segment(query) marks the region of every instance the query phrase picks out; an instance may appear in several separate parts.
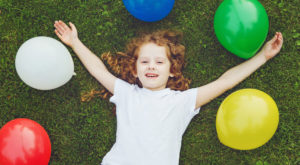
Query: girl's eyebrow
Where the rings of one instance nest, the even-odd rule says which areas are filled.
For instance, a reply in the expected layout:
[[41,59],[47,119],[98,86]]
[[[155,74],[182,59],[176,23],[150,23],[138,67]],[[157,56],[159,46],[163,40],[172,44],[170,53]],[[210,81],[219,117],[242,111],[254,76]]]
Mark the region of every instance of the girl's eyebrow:
[[156,59],[162,62],[164,62],[168,59],[164,58],[158,58]]
[[[164,57],[157,57],[154,59],[165,60],[167,59]],[[149,59],[149,57],[141,57],[139,58],[144,60],[145,59]]]
[[141,59],[147,59],[149,57],[138,57]]

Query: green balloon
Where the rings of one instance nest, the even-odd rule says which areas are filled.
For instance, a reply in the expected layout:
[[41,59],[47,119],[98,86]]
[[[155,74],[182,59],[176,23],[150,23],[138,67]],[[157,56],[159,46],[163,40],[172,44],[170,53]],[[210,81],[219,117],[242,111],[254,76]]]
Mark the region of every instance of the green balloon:
[[220,5],[217,10],[214,17],[214,29],[217,37],[220,42],[227,50],[236,55],[244,59],[247,59],[255,55],[255,54],[260,48],[266,39],[269,27],[269,22],[267,14],[264,8],[260,2],[256,0],[224,0]]

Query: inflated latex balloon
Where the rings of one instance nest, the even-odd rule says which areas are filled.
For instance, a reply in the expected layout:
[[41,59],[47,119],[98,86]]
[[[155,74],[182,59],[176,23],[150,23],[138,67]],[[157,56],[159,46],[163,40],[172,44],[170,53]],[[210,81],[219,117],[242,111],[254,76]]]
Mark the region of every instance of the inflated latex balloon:
[[74,74],[74,64],[71,56],[69,52],[65,46],[60,42],[52,38],[48,37],[40,36],[28,40],[22,44],[17,53],[15,61],[16,70],[20,78],[28,85],[33,88],[41,90],[48,90],[57,88],[63,85],[69,81]]
[[279,114],[277,106],[273,99],[267,94],[259,90],[253,89],[242,89],[231,94],[222,102],[217,113],[216,122],[216,126],[218,137],[221,143],[225,145],[234,149],[243,150],[247,150],[254,149],[261,146],[270,140],[274,134],[277,128],[279,120]]
[[22,118],[18,118],[10,121],[3,126],[0,131],[0,164],[3,165],[47,165],[50,159],[51,153],[51,145],[49,137],[47,133],[41,125],[34,121],[29,119]]
[[172,9],[174,4],[175,0],[123,0],[123,2],[127,10],[135,17],[143,21],[149,22],[153,22],[158,21],[162,19],[168,15]]
[[247,59],[255,55],[260,48],[264,42],[267,36],[269,26],[269,22],[267,14],[263,6],[259,2],[258,0],[224,0],[220,5],[216,11],[214,18],[214,27],[215,33],[217,37],[220,42],[227,50],[236,55],[244,59]]

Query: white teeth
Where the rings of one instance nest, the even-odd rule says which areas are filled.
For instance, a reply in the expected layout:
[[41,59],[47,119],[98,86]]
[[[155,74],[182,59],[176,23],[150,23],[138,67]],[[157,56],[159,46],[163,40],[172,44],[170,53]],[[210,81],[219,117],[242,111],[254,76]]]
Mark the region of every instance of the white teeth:
[[158,77],[158,75],[146,75],[146,77]]

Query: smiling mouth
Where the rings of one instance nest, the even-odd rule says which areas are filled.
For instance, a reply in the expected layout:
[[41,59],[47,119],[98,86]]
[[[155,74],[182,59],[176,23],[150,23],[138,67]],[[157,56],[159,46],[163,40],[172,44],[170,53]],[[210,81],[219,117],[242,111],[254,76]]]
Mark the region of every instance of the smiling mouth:
[[158,77],[160,75],[156,74],[146,73],[148,74],[145,74],[146,77],[150,79],[154,79]]

